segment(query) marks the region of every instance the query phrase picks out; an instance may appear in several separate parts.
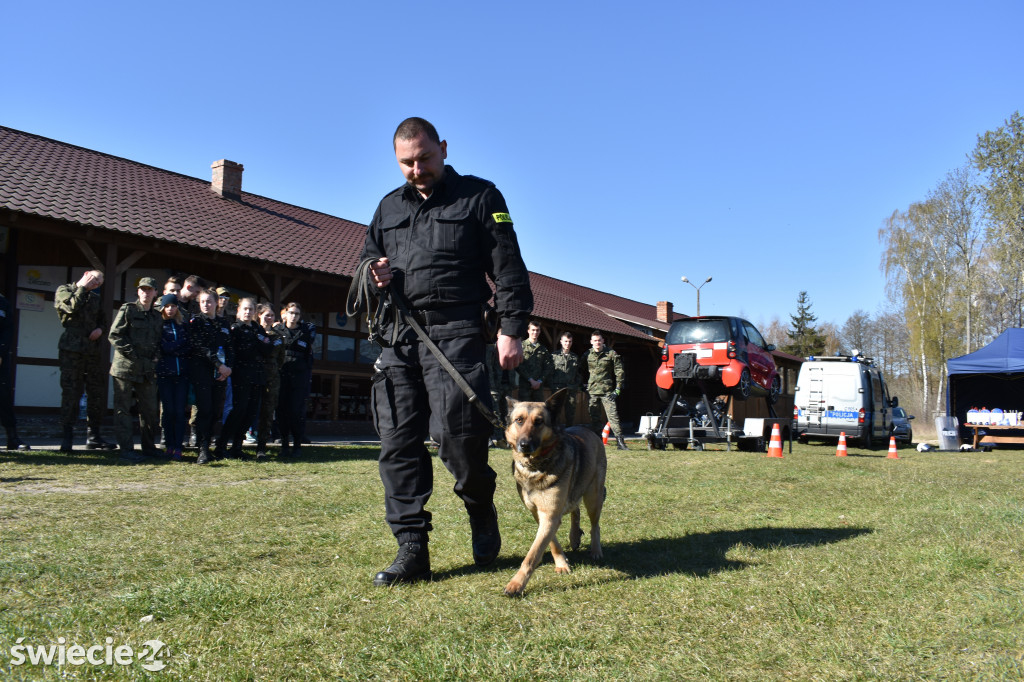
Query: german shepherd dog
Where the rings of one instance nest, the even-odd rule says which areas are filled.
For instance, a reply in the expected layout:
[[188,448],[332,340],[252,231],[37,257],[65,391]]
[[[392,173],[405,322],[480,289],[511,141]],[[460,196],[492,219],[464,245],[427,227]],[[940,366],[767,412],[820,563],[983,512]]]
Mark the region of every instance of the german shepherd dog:
[[591,526],[590,556],[596,559],[603,557],[600,539],[599,519],[606,493],[605,486],[607,462],[604,446],[597,434],[583,427],[566,428],[556,423],[556,415],[560,415],[568,392],[562,388],[544,402],[522,402],[507,398],[510,412],[506,438],[513,451],[513,473],[522,501],[538,523],[537,534],[519,569],[503,590],[507,596],[519,596],[542,559],[546,547],[550,546],[557,573],[570,573],[570,565],[556,537],[563,515],[571,513],[570,549],[578,550],[583,533],[580,527],[580,503],[586,507]]

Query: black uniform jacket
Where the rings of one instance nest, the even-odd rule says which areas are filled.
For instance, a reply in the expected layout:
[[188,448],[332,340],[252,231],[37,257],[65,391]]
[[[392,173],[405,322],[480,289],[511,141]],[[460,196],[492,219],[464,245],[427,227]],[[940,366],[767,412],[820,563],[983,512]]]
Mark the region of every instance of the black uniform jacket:
[[380,203],[366,234],[363,258],[388,257],[394,276],[391,286],[403,293],[413,311],[432,311],[438,314],[426,317],[432,338],[450,338],[481,331],[481,308],[493,296],[487,278],[495,283],[494,298],[502,332],[510,336],[525,337],[527,322],[534,305],[528,276],[504,198],[491,182],[472,176],[461,176],[450,166],[446,166],[443,177],[426,200],[408,183],[386,195]]

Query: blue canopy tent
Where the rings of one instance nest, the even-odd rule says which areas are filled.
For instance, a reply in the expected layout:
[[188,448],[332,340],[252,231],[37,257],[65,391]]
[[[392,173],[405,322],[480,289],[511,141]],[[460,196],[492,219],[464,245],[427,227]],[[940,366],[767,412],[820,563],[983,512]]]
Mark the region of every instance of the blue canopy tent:
[[[946,408],[948,415],[957,417],[959,425],[966,422],[966,412],[973,407],[999,408],[1005,410],[1024,410],[1024,329],[1012,328],[1005,331],[986,346],[970,354],[947,360],[948,383]],[[961,436],[966,438],[966,433],[962,431]]]

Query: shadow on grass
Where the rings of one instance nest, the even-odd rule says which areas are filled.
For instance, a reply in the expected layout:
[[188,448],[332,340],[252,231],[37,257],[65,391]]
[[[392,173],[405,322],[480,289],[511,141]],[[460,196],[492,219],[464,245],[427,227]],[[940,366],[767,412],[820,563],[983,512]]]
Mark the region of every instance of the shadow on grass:
[[796,548],[832,544],[873,532],[871,528],[786,528],[765,527],[691,534],[680,538],[658,538],[606,545],[602,564],[638,578],[651,577],[674,573],[683,573],[702,578],[722,571],[741,570],[751,565],[747,562],[727,558],[727,552],[740,545],[758,549]]
[[[12,452],[0,454],[0,463],[9,464],[43,465],[138,466],[186,465],[195,463],[197,452],[193,450],[185,450],[183,463],[164,458],[150,458],[138,463],[127,462],[120,459],[117,451],[98,451],[77,450],[69,454],[53,450],[34,449],[26,452]],[[236,463],[241,464],[284,463],[301,463],[360,460],[377,461],[380,450],[380,446],[345,446],[312,445],[303,447],[298,457],[280,458],[276,446],[269,449],[270,456],[265,460],[255,460],[255,449],[246,449],[246,457]]]
[[[726,558],[727,553],[733,548],[740,545],[761,549],[796,548],[831,544],[874,532],[871,528],[775,528],[767,527],[693,534],[678,538],[659,538],[604,544],[604,559],[594,560],[589,557],[586,535],[580,550],[567,552],[571,565],[590,565],[614,569],[635,578],[646,578],[678,573],[702,577],[725,571],[741,570],[753,565],[747,562]],[[519,568],[522,558],[502,556],[483,571],[513,572]],[[434,581],[456,578],[481,571],[474,566],[468,565],[434,573]],[[541,565],[551,565],[551,555],[547,551]]]

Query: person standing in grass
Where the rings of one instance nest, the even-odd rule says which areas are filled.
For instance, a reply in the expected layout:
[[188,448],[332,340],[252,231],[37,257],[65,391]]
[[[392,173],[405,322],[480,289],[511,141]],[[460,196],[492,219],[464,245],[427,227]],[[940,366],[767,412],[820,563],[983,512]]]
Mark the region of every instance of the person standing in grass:
[[210,446],[214,435],[214,425],[219,422],[224,396],[226,381],[232,372],[231,367],[234,363],[229,329],[221,325],[217,316],[217,293],[206,288],[197,294],[197,305],[200,312],[188,322],[190,341],[189,374],[197,411],[195,426],[196,442],[199,452],[196,464],[207,464],[211,458]]
[[[254,323],[255,304],[252,298],[241,298],[238,304],[236,321],[231,328],[231,341],[235,356],[235,364],[232,369],[232,407],[225,421],[216,449],[217,457],[229,456],[240,459],[245,430],[257,415],[260,397],[266,382],[265,371],[265,360],[271,351],[271,341],[259,325]],[[229,440],[233,443],[229,454],[226,447]]]
[[60,368],[62,441],[59,447],[59,452],[70,453],[73,449],[73,429],[78,417],[80,401],[84,391],[87,402],[87,449],[110,449],[111,445],[102,438],[100,428],[106,407],[107,372],[101,346],[101,338],[107,327],[108,316],[104,311],[100,295],[97,291],[104,281],[104,273],[98,270],[89,270],[76,282],[59,286],[55,294],[54,304],[64,330],[58,344]]
[[[366,232],[362,260],[368,263],[368,275],[381,293],[387,288],[402,295],[433,341],[485,404],[491,402],[485,363],[484,308],[492,294],[488,279],[495,284],[494,296],[499,323],[496,345],[500,368],[513,371],[523,360],[522,340],[533,304],[528,275],[505,200],[492,182],[459,173],[445,163],[448,148],[433,125],[421,118],[408,118],[399,125],[393,137],[393,150],[406,184],[387,194],[381,201]],[[488,443],[492,427],[412,329],[401,326],[396,345],[384,348],[374,367],[371,403],[381,443],[379,470],[384,485],[386,520],[400,548],[392,565],[375,575],[374,585],[385,586],[431,579],[428,543],[432,514],[425,508],[434,488],[431,456],[424,443],[429,434],[439,441],[438,456],[455,478],[454,489],[469,515],[474,563],[489,566],[499,555],[501,543],[494,497],[496,475],[488,463]]]
[[161,356],[156,368],[158,389],[162,411],[162,421],[165,451],[172,460],[181,461],[185,426],[189,410],[187,403],[189,382],[188,377],[188,357],[190,350],[189,336],[178,307],[178,300],[176,294],[164,294],[160,300],[163,323],[161,339]]
[[288,302],[281,311],[282,322],[276,327],[281,336],[284,349],[284,361],[281,366],[278,411],[278,424],[281,435],[280,457],[297,456],[305,439],[305,402],[309,393],[314,343],[316,339],[316,327],[302,321],[302,306],[296,302]]
[[161,314],[152,308],[156,297],[156,281],[150,277],[142,277],[139,282],[137,290],[138,301],[122,304],[108,334],[108,338],[114,350],[114,357],[110,371],[113,381],[113,402],[115,414],[115,434],[123,460],[131,462],[142,461],[134,450],[132,407],[137,406],[140,424],[142,456],[156,457],[155,439],[158,427],[158,395],[156,379],[156,365],[160,350],[162,323]]
[[564,403],[564,423],[566,427],[573,426],[575,421],[577,393],[580,387],[579,357],[571,351],[574,336],[569,332],[563,332],[560,337],[560,351],[551,354],[553,366],[550,384],[552,392],[567,388],[567,396]]
[[267,304],[259,304],[256,309],[257,319],[264,333],[270,339],[271,351],[265,358],[264,365],[266,381],[262,394],[257,432],[257,459],[266,458],[266,447],[272,427],[275,413],[277,408],[280,385],[280,369],[284,361],[284,353],[285,349],[281,332],[275,328],[275,314],[273,308]]

